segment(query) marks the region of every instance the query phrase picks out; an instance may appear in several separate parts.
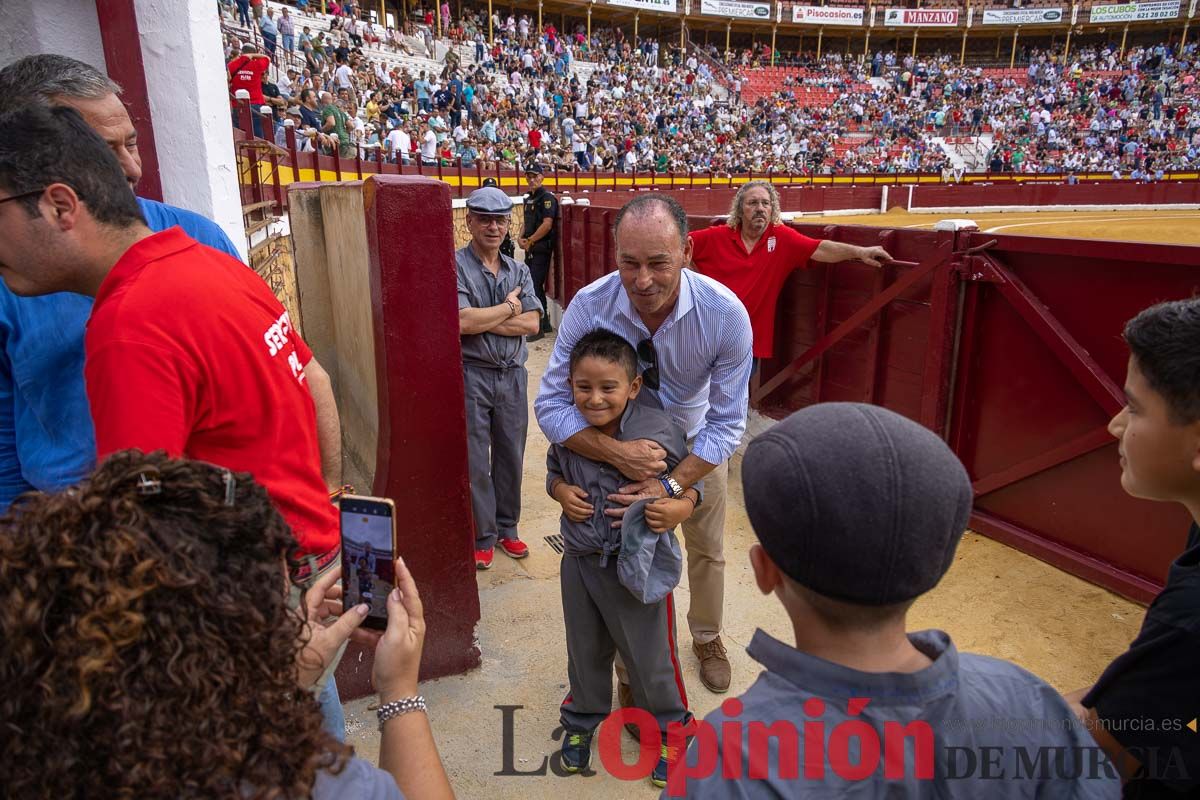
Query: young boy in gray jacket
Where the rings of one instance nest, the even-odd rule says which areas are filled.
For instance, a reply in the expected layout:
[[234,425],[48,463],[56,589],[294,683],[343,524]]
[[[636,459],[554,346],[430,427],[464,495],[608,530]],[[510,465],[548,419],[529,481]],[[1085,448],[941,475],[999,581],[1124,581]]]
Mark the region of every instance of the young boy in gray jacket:
[[[561,706],[561,721],[565,730],[561,758],[567,771],[587,769],[593,732],[611,712],[613,660],[618,651],[628,670],[635,704],[653,715],[662,734],[660,758],[651,778],[655,785],[664,786],[668,767],[679,755],[666,747],[666,726],[691,720],[676,649],[675,612],[671,590],[678,582],[683,561],[672,529],[689,517],[702,497],[694,487],[677,498],[633,503],[617,529],[605,512],[606,498],[629,480],[611,465],[594,462],[557,443],[549,448],[547,490],[563,507],[560,529],[564,539],[561,584],[568,652],[569,693]],[[668,471],[687,454],[685,433],[648,394],[635,403],[643,387],[634,346],[618,335],[601,328],[582,337],[572,350],[569,365],[575,404],[590,425],[619,440],[650,439],[665,448]]]

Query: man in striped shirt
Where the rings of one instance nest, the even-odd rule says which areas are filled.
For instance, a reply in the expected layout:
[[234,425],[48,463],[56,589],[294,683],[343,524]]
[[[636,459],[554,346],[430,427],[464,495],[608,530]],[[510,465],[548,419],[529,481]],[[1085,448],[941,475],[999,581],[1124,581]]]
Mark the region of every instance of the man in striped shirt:
[[[614,228],[618,269],[583,288],[568,305],[535,405],[536,418],[547,438],[591,459],[615,466],[632,482],[610,497],[613,507],[606,512],[618,522],[628,505],[641,497],[677,496],[703,478],[705,499],[683,528],[687,550],[691,602],[688,615],[694,650],[701,663],[701,679],[710,690],[723,693],[730,686],[730,665],[720,636],[724,586],[723,532],[728,462],[745,431],[748,385],[752,362],[752,336],[749,317],[742,302],[722,284],[683,267],[692,259],[686,214],[677,202],[663,195],[649,194],[629,202],[618,214]],[[568,381],[568,356],[579,338],[598,327],[610,328],[636,346],[645,386],[658,396],[667,412],[687,431],[690,453],[668,474],[662,448],[647,440],[624,442],[606,437],[590,426],[575,407]],[[618,663],[619,695],[624,706],[631,695]]]

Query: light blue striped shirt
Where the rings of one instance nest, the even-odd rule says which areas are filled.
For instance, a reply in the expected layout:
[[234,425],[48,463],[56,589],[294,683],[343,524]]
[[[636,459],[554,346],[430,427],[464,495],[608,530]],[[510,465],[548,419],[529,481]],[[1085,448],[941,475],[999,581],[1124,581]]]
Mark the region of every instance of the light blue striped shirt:
[[[739,299],[726,286],[685,268],[675,309],[653,336],[662,386],[658,394],[666,411],[694,438],[691,453],[714,465],[726,461],[739,445],[746,426],[748,386],[752,365],[752,335],[748,313]],[[561,443],[589,426],[574,404],[569,382],[569,355],[580,337],[602,326],[624,337],[634,346],[651,335],[631,303],[616,271],[580,289],[566,310],[534,407],[540,428],[552,443]]]

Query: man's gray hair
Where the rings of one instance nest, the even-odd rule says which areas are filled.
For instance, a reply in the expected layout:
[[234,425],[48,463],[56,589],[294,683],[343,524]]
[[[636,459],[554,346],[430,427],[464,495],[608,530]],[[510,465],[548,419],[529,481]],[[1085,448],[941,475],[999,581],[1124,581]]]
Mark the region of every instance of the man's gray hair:
[[768,193],[771,204],[771,224],[778,225],[782,223],[781,208],[778,194],[775,188],[770,182],[763,180],[752,180],[742,185],[733,199],[727,222],[729,228],[740,229],[743,217],[742,208],[744,197],[751,189],[759,187],[765,188]]
[[56,54],[39,54],[20,59],[0,70],[0,114],[31,103],[54,105],[61,99],[98,99],[112,94],[121,95],[121,87],[104,73],[92,66],[76,59]]

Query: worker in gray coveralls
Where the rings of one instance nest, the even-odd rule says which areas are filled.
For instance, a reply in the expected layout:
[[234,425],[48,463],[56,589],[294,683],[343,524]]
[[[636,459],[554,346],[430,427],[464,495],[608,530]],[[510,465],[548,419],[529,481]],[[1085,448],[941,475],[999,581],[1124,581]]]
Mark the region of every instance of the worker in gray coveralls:
[[524,449],[528,423],[526,349],[525,336],[539,330],[542,307],[536,297],[528,266],[498,252],[509,227],[512,202],[499,188],[485,187],[472,192],[467,201],[467,226],[473,240],[455,253],[467,424],[469,468],[476,543],[475,556],[477,569],[490,569],[496,543],[513,559],[528,556],[528,547],[519,540],[517,526],[520,515]]

